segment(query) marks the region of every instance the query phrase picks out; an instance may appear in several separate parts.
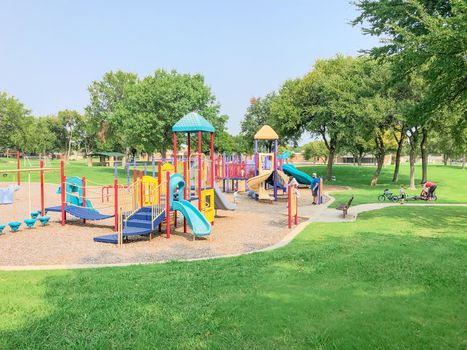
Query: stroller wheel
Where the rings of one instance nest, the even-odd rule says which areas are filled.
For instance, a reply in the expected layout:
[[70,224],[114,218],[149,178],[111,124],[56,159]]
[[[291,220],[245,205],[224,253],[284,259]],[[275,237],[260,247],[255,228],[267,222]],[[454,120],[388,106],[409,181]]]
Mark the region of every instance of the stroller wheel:
[[379,195],[378,197],[378,201],[384,201],[386,197],[383,195]]
[[434,194],[433,193],[432,200],[435,201],[437,200],[437,196]]

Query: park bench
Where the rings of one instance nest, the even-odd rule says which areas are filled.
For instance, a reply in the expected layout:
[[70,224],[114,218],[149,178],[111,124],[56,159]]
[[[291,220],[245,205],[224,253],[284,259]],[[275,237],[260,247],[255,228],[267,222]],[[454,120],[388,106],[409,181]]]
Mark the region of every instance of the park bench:
[[348,209],[349,209],[354,198],[354,196],[351,196],[347,203],[343,203],[336,207],[337,210],[342,210],[343,214],[344,219],[345,218],[347,214]]

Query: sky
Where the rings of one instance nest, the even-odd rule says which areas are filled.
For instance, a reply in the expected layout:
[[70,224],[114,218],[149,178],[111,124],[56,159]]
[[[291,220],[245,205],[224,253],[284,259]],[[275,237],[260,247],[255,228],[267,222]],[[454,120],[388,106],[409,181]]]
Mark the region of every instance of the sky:
[[240,131],[240,123],[252,96],[259,97],[278,89],[285,80],[301,76],[310,70],[317,58],[329,58],[336,54],[357,55],[359,51],[377,45],[377,39],[363,35],[358,27],[353,27],[348,23],[358,14],[348,0],[310,0],[306,1],[282,0],[240,0],[118,1],[114,0],[38,1],[0,0],[0,90],[16,97],[37,116],[54,114],[63,109],[83,110],[90,100],[87,88],[93,80],[99,80],[105,72],[119,70],[135,72],[140,78],[150,74],[159,68],[176,70],[183,73],[202,73],[221,106],[221,112],[229,115],[228,130],[235,135]]

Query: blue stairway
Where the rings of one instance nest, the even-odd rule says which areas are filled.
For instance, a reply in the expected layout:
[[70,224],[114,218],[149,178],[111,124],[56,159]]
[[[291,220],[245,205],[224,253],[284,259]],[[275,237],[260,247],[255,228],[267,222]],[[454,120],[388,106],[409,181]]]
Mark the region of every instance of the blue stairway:
[[[151,220],[151,207],[144,207],[140,209],[129,218],[124,226],[122,231],[122,235],[124,239],[130,236],[146,236],[153,232]],[[94,237],[94,241],[103,243],[107,243],[118,244],[118,237],[117,233],[107,235]],[[158,225],[165,219],[165,211],[158,216],[154,222],[154,229],[157,229]]]

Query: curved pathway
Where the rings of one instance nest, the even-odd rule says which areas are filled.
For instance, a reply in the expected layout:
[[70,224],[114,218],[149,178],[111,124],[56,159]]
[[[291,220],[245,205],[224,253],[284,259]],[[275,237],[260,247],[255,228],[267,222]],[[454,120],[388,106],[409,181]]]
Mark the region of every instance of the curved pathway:
[[[330,204],[334,202],[334,197],[327,195],[329,200],[322,206],[312,208],[315,210],[307,210],[308,207],[301,208],[300,216],[308,219],[295,227],[283,238],[278,242],[272,245],[262,249],[235,254],[230,254],[208,257],[176,260],[180,262],[187,262],[223,258],[236,257],[247,254],[251,254],[274,250],[285,246],[291,242],[309,223],[316,222],[351,222],[355,221],[358,215],[364,212],[382,209],[387,207],[402,206],[397,203],[373,203],[357,205],[350,208],[347,217],[343,219],[342,212],[333,208],[328,208]],[[143,265],[164,263],[175,260],[169,260],[152,262],[100,264],[59,265],[25,266],[0,266],[0,271],[42,270],[74,269],[91,268],[118,267],[136,265]],[[467,207],[467,204],[439,204],[433,203],[419,204],[407,203],[403,206],[446,206]]]

